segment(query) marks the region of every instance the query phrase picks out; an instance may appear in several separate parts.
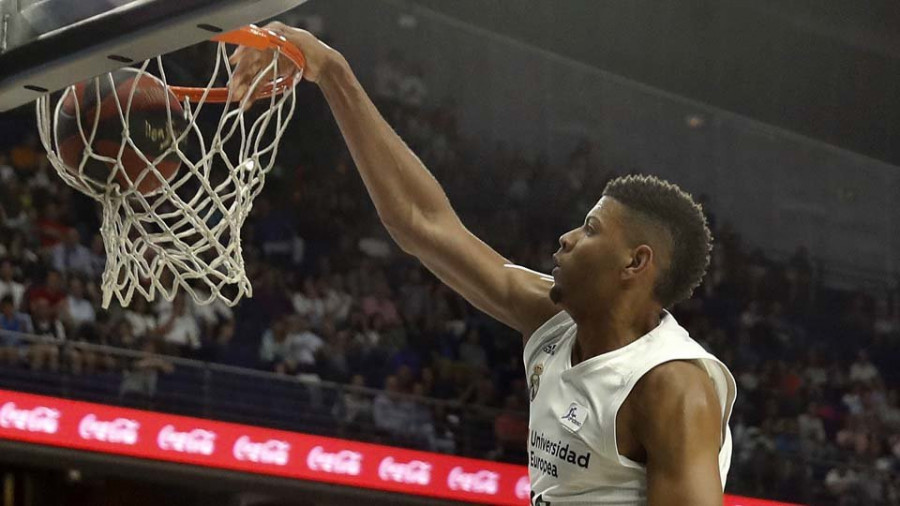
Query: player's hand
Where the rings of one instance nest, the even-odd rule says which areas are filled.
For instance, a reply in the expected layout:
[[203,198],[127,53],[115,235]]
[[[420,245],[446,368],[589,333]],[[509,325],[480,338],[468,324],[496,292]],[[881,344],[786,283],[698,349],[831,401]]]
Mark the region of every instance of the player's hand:
[[[262,28],[280,35],[300,49],[304,55],[307,64],[303,70],[303,78],[311,82],[318,82],[324,71],[331,65],[340,60],[341,56],[338,52],[320,41],[308,31],[287,26],[280,22],[273,22]],[[272,61],[272,50],[263,51],[241,46],[230,56],[229,61],[236,67],[229,85],[235,93],[235,99],[239,101],[244,97],[254,80]],[[288,58],[282,55],[277,66],[282,77],[296,72],[296,67]]]

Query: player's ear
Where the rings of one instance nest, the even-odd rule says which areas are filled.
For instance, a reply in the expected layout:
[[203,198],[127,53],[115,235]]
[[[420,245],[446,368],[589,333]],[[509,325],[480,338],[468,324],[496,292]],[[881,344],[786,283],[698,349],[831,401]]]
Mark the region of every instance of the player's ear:
[[654,253],[652,249],[649,245],[643,244],[634,248],[631,253],[630,262],[622,271],[622,275],[623,279],[630,279],[639,276],[649,268],[654,258]]

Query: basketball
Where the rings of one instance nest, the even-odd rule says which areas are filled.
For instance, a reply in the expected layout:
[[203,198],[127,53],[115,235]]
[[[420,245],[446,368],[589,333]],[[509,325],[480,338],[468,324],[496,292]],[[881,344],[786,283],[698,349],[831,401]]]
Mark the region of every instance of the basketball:
[[[181,135],[186,125],[182,106],[160,79],[132,68],[124,68],[107,75],[78,83],[66,91],[57,110],[56,125],[56,137],[59,143],[59,154],[68,171],[89,180],[99,186],[118,185],[123,192],[133,188],[141,194],[151,194],[161,187],[164,180],[171,181],[181,167],[181,159],[171,148],[173,141]],[[123,117],[127,118],[130,142],[123,141]],[[80,170],[87,146],[85,141],[90,144],[91,153]],[[117,169],[116,159],[122,162],[114,177],[110,180],[111,172]]]

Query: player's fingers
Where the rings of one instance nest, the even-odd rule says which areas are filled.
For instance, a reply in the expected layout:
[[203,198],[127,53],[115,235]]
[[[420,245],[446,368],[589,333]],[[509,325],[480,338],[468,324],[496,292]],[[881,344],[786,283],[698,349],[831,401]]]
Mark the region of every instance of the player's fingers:
[[227,61],[233,65],[237,64],[244,55],[245,53],[244,46],[238,46],[232,53]]
[[235,100],[241,100],[246,93],[250,85],[261,70],[261,60],[255,51],[244,51],[239,57],[229,85],[235,94]]

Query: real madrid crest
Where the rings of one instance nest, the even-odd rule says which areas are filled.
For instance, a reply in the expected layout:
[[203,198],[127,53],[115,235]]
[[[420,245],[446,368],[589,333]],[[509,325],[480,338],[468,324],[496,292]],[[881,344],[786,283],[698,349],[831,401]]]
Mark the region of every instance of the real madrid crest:
[[532,375],[530,377],[530,399],[532,402],[535,398],[538,392],[540,384],[540,376],[543,372],[543,364],[538,364],[534,366]]

